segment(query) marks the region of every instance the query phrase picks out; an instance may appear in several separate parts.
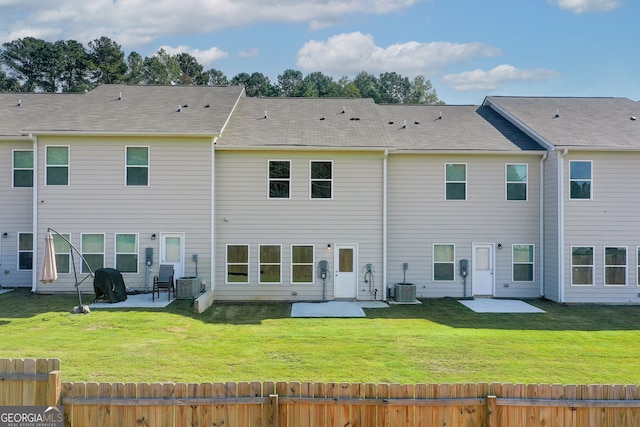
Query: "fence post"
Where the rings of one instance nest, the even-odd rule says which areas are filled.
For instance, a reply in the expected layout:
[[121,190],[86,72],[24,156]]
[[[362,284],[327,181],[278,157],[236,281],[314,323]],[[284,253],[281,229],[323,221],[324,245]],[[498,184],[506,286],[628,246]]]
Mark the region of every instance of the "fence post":
[[270,420],[270,426],[275,427],[279,427],[279,416],[278,399],[278,395],[276,394],[271,394],[269,395],[270,405],[270,409],[271,413]]
[[497,427],[497,423],[496,419],[497,419],[496,413],[497,405],[497,399],[495,395],[488,395],[486,404],[487,408],[487,427]]
[[60,405],[61,391],[62,387],[61,380],[61,371],[56,370],[48,373],[47,388],[47,397],[46,395],[47,406],[56,406]]

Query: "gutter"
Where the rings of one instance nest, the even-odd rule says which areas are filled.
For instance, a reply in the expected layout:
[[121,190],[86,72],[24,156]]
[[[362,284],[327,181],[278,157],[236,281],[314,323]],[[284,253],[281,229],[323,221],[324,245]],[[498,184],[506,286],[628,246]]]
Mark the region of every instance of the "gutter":
[[38,140],[36,135],[29,134],[29,138],[33,144],[33,179],[32,202],[32,224],[33,246],[32,275],[32,285],[31,292],[33,293],[37,292],[38,280],[37,281],[38,271],[38,251],[40,239],[38,233],[38,192],[39,184],[38,161]]
[[211,214],[211,229],[210,234],[211,246],[210,251],[211,257],[210,264],[211,277],[209,286],[209,290],[213,291],[215,287],[216,269],[216,224],[215,197],[216,193],[215,164],[215,144],[218,138],[212,138],[211,143],[211,195],[211,204],[210,208]]
[[565,216],[564,211],[564,161],[565,157],[568,153],[568,149],[565,148],[560,154],[558,164],[558,252],[558,287],[559,285],[558,298],[560,303],[565,303],[564,290],[564,269],[565,271],[564,252],[565,233],[564,220]]
[[387,301],[387,238],[388,234],[387,225],[388,221],[387,217],[388,211],[387,212],[388,198],[388,150],[385,150],[383,160],[383,227],[382,231],[383,257],[383,272],[382,276],[383,280],[382,297],[382,301]]
[[541,157],[539,171],[540,176],[539,178],[540,182],[539,197],[540,197],[539,204],[539,243],[540,247],[539,251],[540,255],[539,264],[539,293],[540,297],[544,297],[544,274],[545,270],[544,266],[545,256],[544,258],[545,250],[545,243],[544,232],[545,228],[544,213],[545,204],[544,206],[544,189],[545,179],[544,174],[545,170],[544,165],[549,153],[545,152]]

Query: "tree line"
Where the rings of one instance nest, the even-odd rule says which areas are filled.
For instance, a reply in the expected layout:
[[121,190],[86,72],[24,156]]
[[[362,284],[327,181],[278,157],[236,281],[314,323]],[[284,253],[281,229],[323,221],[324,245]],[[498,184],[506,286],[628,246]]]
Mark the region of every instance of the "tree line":
[[393,72],[385,72],[378,76],[362,71],[351,80],[345,76],[337,80],[320,72],[312,72],[306,75],[297,70],[289,69],[277,76],[277,82],[273,82],[262,73],[240,73],[230,79],[221,71],[213,68],[207,70],[189,53],[170,54],[162,49],[144,58],[135,51],[126,56],[120,45],[106,36],[89,42],[87,46],[74,40],[51,42],[31,37],[25,38],[4,43],[0,49],[0,91],[9,92],[84,92],[102,84],[159,85],[244,85],[248,96],[282,97],[332,97],[371,98],[377,103],[442,104],[429,80],[420,74],[412,79]]

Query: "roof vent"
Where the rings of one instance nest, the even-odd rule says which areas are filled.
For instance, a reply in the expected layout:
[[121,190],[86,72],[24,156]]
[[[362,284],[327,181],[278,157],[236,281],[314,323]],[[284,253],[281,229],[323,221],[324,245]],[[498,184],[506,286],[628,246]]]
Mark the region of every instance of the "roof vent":
[[118,100],[123,100],[123,93],[121,92],[119,92]]
[[207,104],[203,107],[206,108],[210,108],[210,104]]
[[182,112],[182,107],[183,106],[179,105],[176,111],[177,112]]
[[440,111],[439,113],[439,117],[438,115],[437,120],[441,120],[443,118],[442,111]]
[[269,118],[268,117],[267,111],[265,109],[264,118],[265,119]]
[[325,117],[322,117],[318,120],[323,121],[325,120]]
[[353,121],[358,121],[361,119],[358,117],[351,117],[350,120]]
[[554,117],[555,118],[559,118],[560,116],[559,112],[559,108],[558,108]]
[[419,125],[420,123],[420,122],[416,120],[414,123],[415,125]]
[[19,107],[22,106],[22,101],[23,100],[19,99],[17,105],[15,105]]
[[402,129],[406,129],[407,128],[406,121],[405,119],[403,123]]
[[635,121],[637,120],[636,116],[632,116],[631,115],[630,120]]
[[341,114],[345,114],[346,112],[346,108],[344,105],[341,112]]
[[389,125],[393,125],[394,123],[394,121],[389,121],[388,123]]

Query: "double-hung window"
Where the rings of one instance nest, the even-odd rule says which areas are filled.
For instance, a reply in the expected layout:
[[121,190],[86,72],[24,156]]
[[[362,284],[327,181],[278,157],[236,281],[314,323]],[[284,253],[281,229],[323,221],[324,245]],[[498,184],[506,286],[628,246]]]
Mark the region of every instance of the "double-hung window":
[[[104,234],[82,234],[81,239],[81,251],[83,256],[89,265],[92,271],[96,272],[96,270],[104,267],[105,238]],[[89,273],[86,265],[83,261],[82,266],[82,273]]]
[[291,173],[291,161],[285,160],[270,160],[268,164],[269,183],[268,184],[268,195],[269,199],[290,199]]
[[46,185],[66,186],[69,185],[69,146],[46,146],[46,157],[45,161],[46,171]]
[[592,161],[569,161],[570,171],[570,199],[592,199]]
[[312,284],[314,280],[314,245],[292,245],[291,250],[291,282],[298,284]]
[[466,200],[467,196],[466,186],[467,186],[466,164],[445,164],[445,200]]
[[53,240],[55,253],[56,263],[57,272],[65,274],[70,272],[70,258],[71,256],[69,243],[66,241],[69,240],[70,242],[70,234],[61,233],[61,235],[53,234]]
[[264,284],[270,284],[281,283],[281,245],[259,245],[259,283]]
[[572,277],[571,281],[572,285],[594,285],[593,276],[594,270],[594,247],[590,246],[576,246],[571,248],[572,254]]
[[237,245],[229,244],[226,248],[226,284],[249,284],[249,245]]
[[13,187],[33,187],[34,179],[34,159],[32,150],[13,150]]
[[453,281],[454,279],[455,248],[453,244],[433,244],[433,281]]
[[115,265],[117,270],[123,273],[138,273],[138,234],[115,234]]
[[333,174],[332,161],[310,161],[310,197],[313,199],[332,199],[333,195],[332,191],[333,187]]
[[149,182],[149,147],[135,147],[131,146],[126,148],[126,186],[148,186]]
[[506,200],[511,201],[527,201],[528,173],[528,164],[506,164]]
[[534,245],[528,244],[514,244],[512,248],[512,253],[513,271],[512,280],[515,282],[530,282],[534,281]]
[[18,270],[33,270],[33,233],[18,233]]
[[605,255],[605,285],[626,285],[627,279],[627,247],[604,247]]

